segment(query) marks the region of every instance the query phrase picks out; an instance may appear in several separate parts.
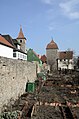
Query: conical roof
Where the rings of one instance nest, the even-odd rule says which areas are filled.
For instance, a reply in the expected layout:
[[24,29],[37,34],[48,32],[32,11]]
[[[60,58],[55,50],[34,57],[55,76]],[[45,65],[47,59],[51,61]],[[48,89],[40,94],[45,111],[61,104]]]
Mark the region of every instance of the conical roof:
[[17,39],[25,39],[22,29],[22,27],[20,27],[20,31],[18,35]]
[[58,49],[58,47],[56,43],[55,43],[53,39],[47,46],[46,49]]

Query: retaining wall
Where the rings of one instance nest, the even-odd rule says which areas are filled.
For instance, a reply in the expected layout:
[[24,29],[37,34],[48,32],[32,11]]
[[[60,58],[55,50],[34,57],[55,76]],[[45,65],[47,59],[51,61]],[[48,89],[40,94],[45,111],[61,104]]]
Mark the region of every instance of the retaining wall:
[[0,57],[0,112],[3,105],[8,103],[11,98],[15,99],[14,100],[18,98],[18,96],[19,96],[25,92],[26,84],[29,79],[30,82],[34,82],[34,81],[36,78],[36,65],[30,62],[19,60],[15,60],[2,57]]

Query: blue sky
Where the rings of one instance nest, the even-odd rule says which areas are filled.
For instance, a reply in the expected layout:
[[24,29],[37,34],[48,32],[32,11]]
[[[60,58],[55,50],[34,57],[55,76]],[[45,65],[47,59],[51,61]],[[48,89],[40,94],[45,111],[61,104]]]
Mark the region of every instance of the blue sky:
[[0,0],[0,33],[3,34],[9,34],[13,37],[11,38],[16,38],[18,35],[20,27],[21,24],[22,26],[23,32],[25,36],[27,39],[27,45],[26,43],[27,48],[31,48],[34,49],[35,52],[39,54],[45,54],[46,52],[46,45],[51,41],[52,37],[57,44],[58,44],[59,50],[65,50],[70,49],[75,51],[76,55],[79,55],[79,0]]

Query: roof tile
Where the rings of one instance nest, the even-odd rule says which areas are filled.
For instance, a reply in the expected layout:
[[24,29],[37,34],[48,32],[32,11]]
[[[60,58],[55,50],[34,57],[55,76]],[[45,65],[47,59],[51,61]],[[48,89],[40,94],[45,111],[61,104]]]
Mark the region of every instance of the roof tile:
[[25,39],[22,29],[22,27],[20,27],[20,31],[17,38],[18,39],[22,38]]
[[52,40],[47,46],[46,49],[58,49],[58,47],[56,43]]
[[64,52],[59,52],[59,59],[72,59],[73,57],[73,51],[62,51]]
[[9,47],[14,48],[13,45],[10,44],[5,38],[0,35],[0,43],[1,43],[8,46]]

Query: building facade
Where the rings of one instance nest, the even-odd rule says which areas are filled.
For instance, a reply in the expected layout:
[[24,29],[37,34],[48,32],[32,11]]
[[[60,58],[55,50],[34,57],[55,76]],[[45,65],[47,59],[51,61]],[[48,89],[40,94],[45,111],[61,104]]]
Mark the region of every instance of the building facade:
[[14,48],[8,41],[7,42],[5,38],[0,35],[0,56],[9,58],[13,58],[13,50]]
[[[17,39],[13,39],[10,35],[0,35],[2,36],[1,41],[2,43],[4,41],[3,45],[0,46],[1,48],[1,49],[0,52],[1,50],[0,56],[3,56],[4,58],[4,56],[8,58],[17,59],[23,60],[27,60],[26,44],[26,39],[23,34],[22,29],[21,27],[20,30],[20,31]],[[5,50],[2,50],[3,49]]]
[[47,46],[46,49],[47,63],[49,66],[50,64],[50,70],[54,70],[52,71],[57,70],[59,70],[62,69],[60,70],[65,69],[74,69],[73,53],[73,51],[60,51],[59,53],[58,48],[58,47],[56,43],[52,40]]
[[61,51],[63,52],[59,52],[58,64],[58,68],[59,70],[62,69],[60,70],[65,69],[74,69],[74,65],[73,56],[73,51]]

